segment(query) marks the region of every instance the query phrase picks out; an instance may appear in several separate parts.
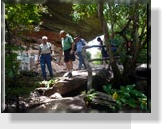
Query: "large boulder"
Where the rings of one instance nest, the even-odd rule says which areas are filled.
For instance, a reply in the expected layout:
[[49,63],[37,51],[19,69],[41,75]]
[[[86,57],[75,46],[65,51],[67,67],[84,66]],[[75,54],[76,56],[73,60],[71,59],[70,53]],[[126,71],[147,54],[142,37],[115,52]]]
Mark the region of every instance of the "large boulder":
[[59,82],[58,80],[53,86],[48,88],[46,87],[40,87],[35,90],[35,92],[37,92],[41,95],[48,96],[48,97],[56,93],[57,92],[61,94],[63,96],[68,96],[73,93],[74,94],[69,96],[74,96],[78,94],[79,93],[75,94],[75,92],[79,92],[84,90],[86,89],[87,81],[87,74],[86,70],[85,72],[79,72],[75,71],[73,72],[73,76],[72,78],[62,77],[59,78]]
[[[31,113],[35,112],[33,113],[40,113],[38,112],[45,113],[43,112],[48,113],[54,113],[58,112],[56,113],[62,112],[66,113],[67,112],[74,113],[85,112],[86,110],[86,105],[84,100],[82,96],[71,97],[61,98],[54,98],[54,99],[50,97],[43,96],[41,97],[42,96],[35,98],[40,100],[38,104],[34,102],[35,103],[31,103],[31,107],[30,105],[27,111],[27,112]],[[58,93],[57,94],[58,96]]]

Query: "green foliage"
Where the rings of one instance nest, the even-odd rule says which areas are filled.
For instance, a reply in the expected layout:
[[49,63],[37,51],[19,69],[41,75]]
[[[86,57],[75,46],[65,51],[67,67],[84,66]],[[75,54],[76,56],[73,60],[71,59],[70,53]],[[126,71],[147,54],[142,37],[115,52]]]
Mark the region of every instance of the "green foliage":
[[112,85],[110,84],[106,84],[108,85],[104,85],[103,88],[103,89],[106,93],[111,95],[115,92],[117,91],[114,89],[112,89]]
[[18,75],[17,76],[16,74],[15,79],[7,77],[5,79],[5,90],[6,100],[8,100],[9,98],[9,100],[15,97],[27,97],[30,93],[31,92],[36,88],[39,86],[38,81],[36,81],[40,78],[34,77],[28,77],[24,76],[21,74]]
[[[134,11],[134,4],[128,5],[108,2],[107,4],[107,1],[104,5],[104,8],[103,13],[106,20],[109,26],[109,28],[112,27],[114,28],[114,31],[120,31],[125,25],[129,19],[129,17],[133,15]],[[73,4],[72,9],[73,7],[72,17],[73,15],[74,21],[77,21],[82,19],[87,18],[93,15],[96,15],[97,17],[97,4]],[[139,25],[143,27],[146,20],[147,16],[146,9],[146,4],[139,4],[139,6],[140,7],[136,8],[139,14]]]
[[26,3],[29,4],[27,3],[31,4],[44,3],[46,1],[44,0],[34,0],[36,1],[32,0],[23,0],[25,1],[21,0],[2,0],[6,3],[14,3],[12,4],[17,3],[21,3],[19,4],[24,3]]
[[[102,58],[102,56],[101,52],[97,52],[95,56],[95,58],[100,59]],[[102,61],[95,61],[92,63],[98,65],[102,64]]]
[[137,57],[137,62],[142,64],[143,63],[147,63],[147,49],[142,49],[139,54],[138,59]]
[[31,30],[33,29],[33,25],[38,25],[40,21],[40,19],[43,13],[47,13],[47,8],[42,6],[41,4],[6,4],[5,7],[5,19],[7,22],[10,29],[10,30],[14,31],[19,30],[19,33],[26,30]]
[[19,84],[18,82],[17,87],[10,87],[6,88],[6,96],[7,98],[11,98],[17,96],[28,96],[30,93],[31,92],[36,88],[36,85],[32,85],[31,87],[30,85],[26,86],[28,85],[24,83],[23,85],[19,85]]
[[94,99],[96,95],[96,91],[93,89],[90,90],[86,93],[87,92],[83,92],[82,95],[85,95],[85,100],[86,102],[90,102]]
[[19,36],[24,32],[27,30],[30,31],[34,29],[34,25],[38,25],[40,23],[40,19],[43,13],[47,13],[47,8],[43,6],[40,4],[18,4],[6,3],[5,6],[5,19],[7,27],[6,26],[7,31],[6,32],[10,35],[6,35],[9,36],[5,39],[7,39],[5,46],[5,76],[8,78],[13,78],[18,75],[19,66],[19,62],[17,59],[18,54],[17,54],[20,50],[24,50],[19,46],[15,46],[17,45],[11,43],[12,38],[15,36]]
[[105,85],[104,84],[103,89],[107,94],[111,95],[116,102],[117,104],[115,108],[117,108],[121,109],[126,106],[129,106],[131,108],[136,108],[140,107],[140,109],[145,110],[147,110],[147,97],[141,92],[135,89],[135,85],[120,86],[122,87],[118,90],[119,89],[113,89],[111,84],[107,84],[109,85]]
[[86,53],[88,61],[89,60],[91,59],[91,53],[87,51]]
[[127,22],[130,10],[130,8],[129,7],[122,4],[106,3],[104,7],[104,13],[103,11],[106,21],[111,24],[111,27],[113,27],[114,31],[120,31],[122,28],[126,23]]
[[51,87],[59,81],[59,79],[52,79],[48,81],[43,81],[39,82],[39,85],[45,87],[49,88],[50,87]]
[[11,78],[13,78],[15,75],[16,74],[18,73],[19,63],[17,60],[17,54],[15,53],[11,53],[13,54],[8,55],[10,54],[6,54],[5,59],[5,69],[6,67],[5,71],[5,75]]
[[20,63],[17,59],[18,54],[17,53],[18,50],[22,50],[22,48],[17,46],[11,45],[6,44],[5,49],[6,50],[5,53],[5,76],[11,78],[13,78],[18,74],[19,66]]
[[72,9],[73,7],[73,11],[71,15],[73,16],[73,20],[76,22],[77,22],[82,19],[86,17],[89,17],[95,14],[97,9],[97,5],[95,4],[73,4]]
[[[146,40],[147,36],[146,37],[147,27],[147,4],[145,3],[141,3],[135,4],[135,2],[130,4],[126,4],[111,2],[105,2],[103,12],[106,23],[107,22],[109,33],[112,34],[114,33],[114,38],[118,41],[118,49],[119,51],[115,54],[121,57],[121,63],[125,64],[124,63],[129,55],[127,55],[127,49],[125,45],[127,41],[131,41],[133,45],[133,47],[131,50],[131,55],[132,57],[136,50],[136,46],[141,43],[142,45],[145,40]],[[76,21],[82,19],[87,18],[92,15],[98,16],[97,15],[97,4],[74,4],[73,7],[73,17]],[[139,56],[138,60],[141,62],[145,62],[147,58],[146,54],[147,53],[142,50],[139,55]],[[140,40],[136,40],[135,35],[135,29],[137,30],[137,34]],[[137,27],[133,24],[137,23]],[[121,34],[118,32],[122,31]],[[136,18],[138,18],[137,22],[136,19]]]

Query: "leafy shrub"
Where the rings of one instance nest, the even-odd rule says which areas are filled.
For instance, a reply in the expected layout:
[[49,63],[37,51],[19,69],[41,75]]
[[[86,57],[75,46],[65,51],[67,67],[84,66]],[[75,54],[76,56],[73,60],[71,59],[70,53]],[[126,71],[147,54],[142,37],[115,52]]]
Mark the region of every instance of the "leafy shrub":
[[122,109],[123,107],[128,106],[131,108],[138,108],[138,107],[143,110],[147,110],[147,99],[146,95],[145,95],[141,92],[135,89],[135,85],[133,85],[121,86],[119,90],[115,89],[112,89],[112,85],[110,84],[103,86],[103,90],[108,94],[112,96],[112,98],[116,101],[117,105],[116,109],[117,108]]
[[8,44],[6,44],[5,47],[5,75],[8,79],[9,76],[9,78],[13,78],[18,75],[19,67],[20,63],[18,59],[17,61],[18,53],[16,53],[25,49],[19,46]]
[[49,88],[50,87],[51,87],[59,81],[59,79],[52,79],[48,81],[43,81],[39,82],[39,85],[45,87]]
[[96,95],[96,93],[94,89],[92,89],[87,92],[88,93],[84,92],[81,94],[86,95],[85,100],[87,102],[89,102],[93,100]]
[[137,59],[137,62],[140,63],[147,63],[147,49],[141,49],[141,50]]

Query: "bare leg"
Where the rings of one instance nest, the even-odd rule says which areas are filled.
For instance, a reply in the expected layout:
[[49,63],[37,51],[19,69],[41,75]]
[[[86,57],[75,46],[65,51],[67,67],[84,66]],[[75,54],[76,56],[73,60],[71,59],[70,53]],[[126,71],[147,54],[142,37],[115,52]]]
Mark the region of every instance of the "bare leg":
[[69,61],[69,65],[71,72],[73,69],[73,65],[72,61]]
[[66,67],[68,71],[70,71],[70,67],[69,62],[64,63],[66,64]]
[[70,77],[72,77],[72,61],[70,61],[66,63],[66,65],[68,72],[69,72],[67,76]]

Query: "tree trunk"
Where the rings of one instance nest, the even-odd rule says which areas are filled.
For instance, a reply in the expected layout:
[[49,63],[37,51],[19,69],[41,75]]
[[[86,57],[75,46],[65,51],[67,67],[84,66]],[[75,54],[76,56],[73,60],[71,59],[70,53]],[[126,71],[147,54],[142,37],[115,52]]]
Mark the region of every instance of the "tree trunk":
[[108,54],[109,54],[110,59],[110,63],[112,67],[112,70],[114,74],[113,84],[114,82],[116,86],[117,84],[118,83],[115,83],[120,81],[120,72],[116,64],[116,62],[114,58],[114,56],[111,50],[111,43],[109,41],[109,34],[106,20],[105,20],[103,12],[104,8],[103,9],[104,3],[104,1],[103,0],[99,0],[98,3],[98,15],[101,25],[103,29],[104,37],[105,42],[104,42],[106,46]]
[[88,61],[86,52],[86,48],[84,47],[82,51],[82,55],[84,60],[84,62],[88,71],[88,75],[87,86],[87,90],[93,89],[92,88],[92,79],[93,81],[92,73],[92,69],[90,65],[89,66],[89,61]]
[[[125,84],[135,83],[134,82],[135,78],[133,77],[135,77],[135,73],[137,58],[139,55],[141,48],[141,42],[140,38],[143,38],[143,34],[140,35],[140,37],[138,32],[139,26],[139,15],[137,11],[139,8],[139,3],[137,2],[135,2],[133,9],[133,15],[131,20],[133,21],[133,30],[134,30],[132,34],[133,36],[133,48],[132,57],[128,57],[127,55],[127,59],[125,60],[127,60],[124,64],[124,71],[122,75],[124,85]],[[144,33],[144,28],[146,27],[143,27],[143,31]]]

